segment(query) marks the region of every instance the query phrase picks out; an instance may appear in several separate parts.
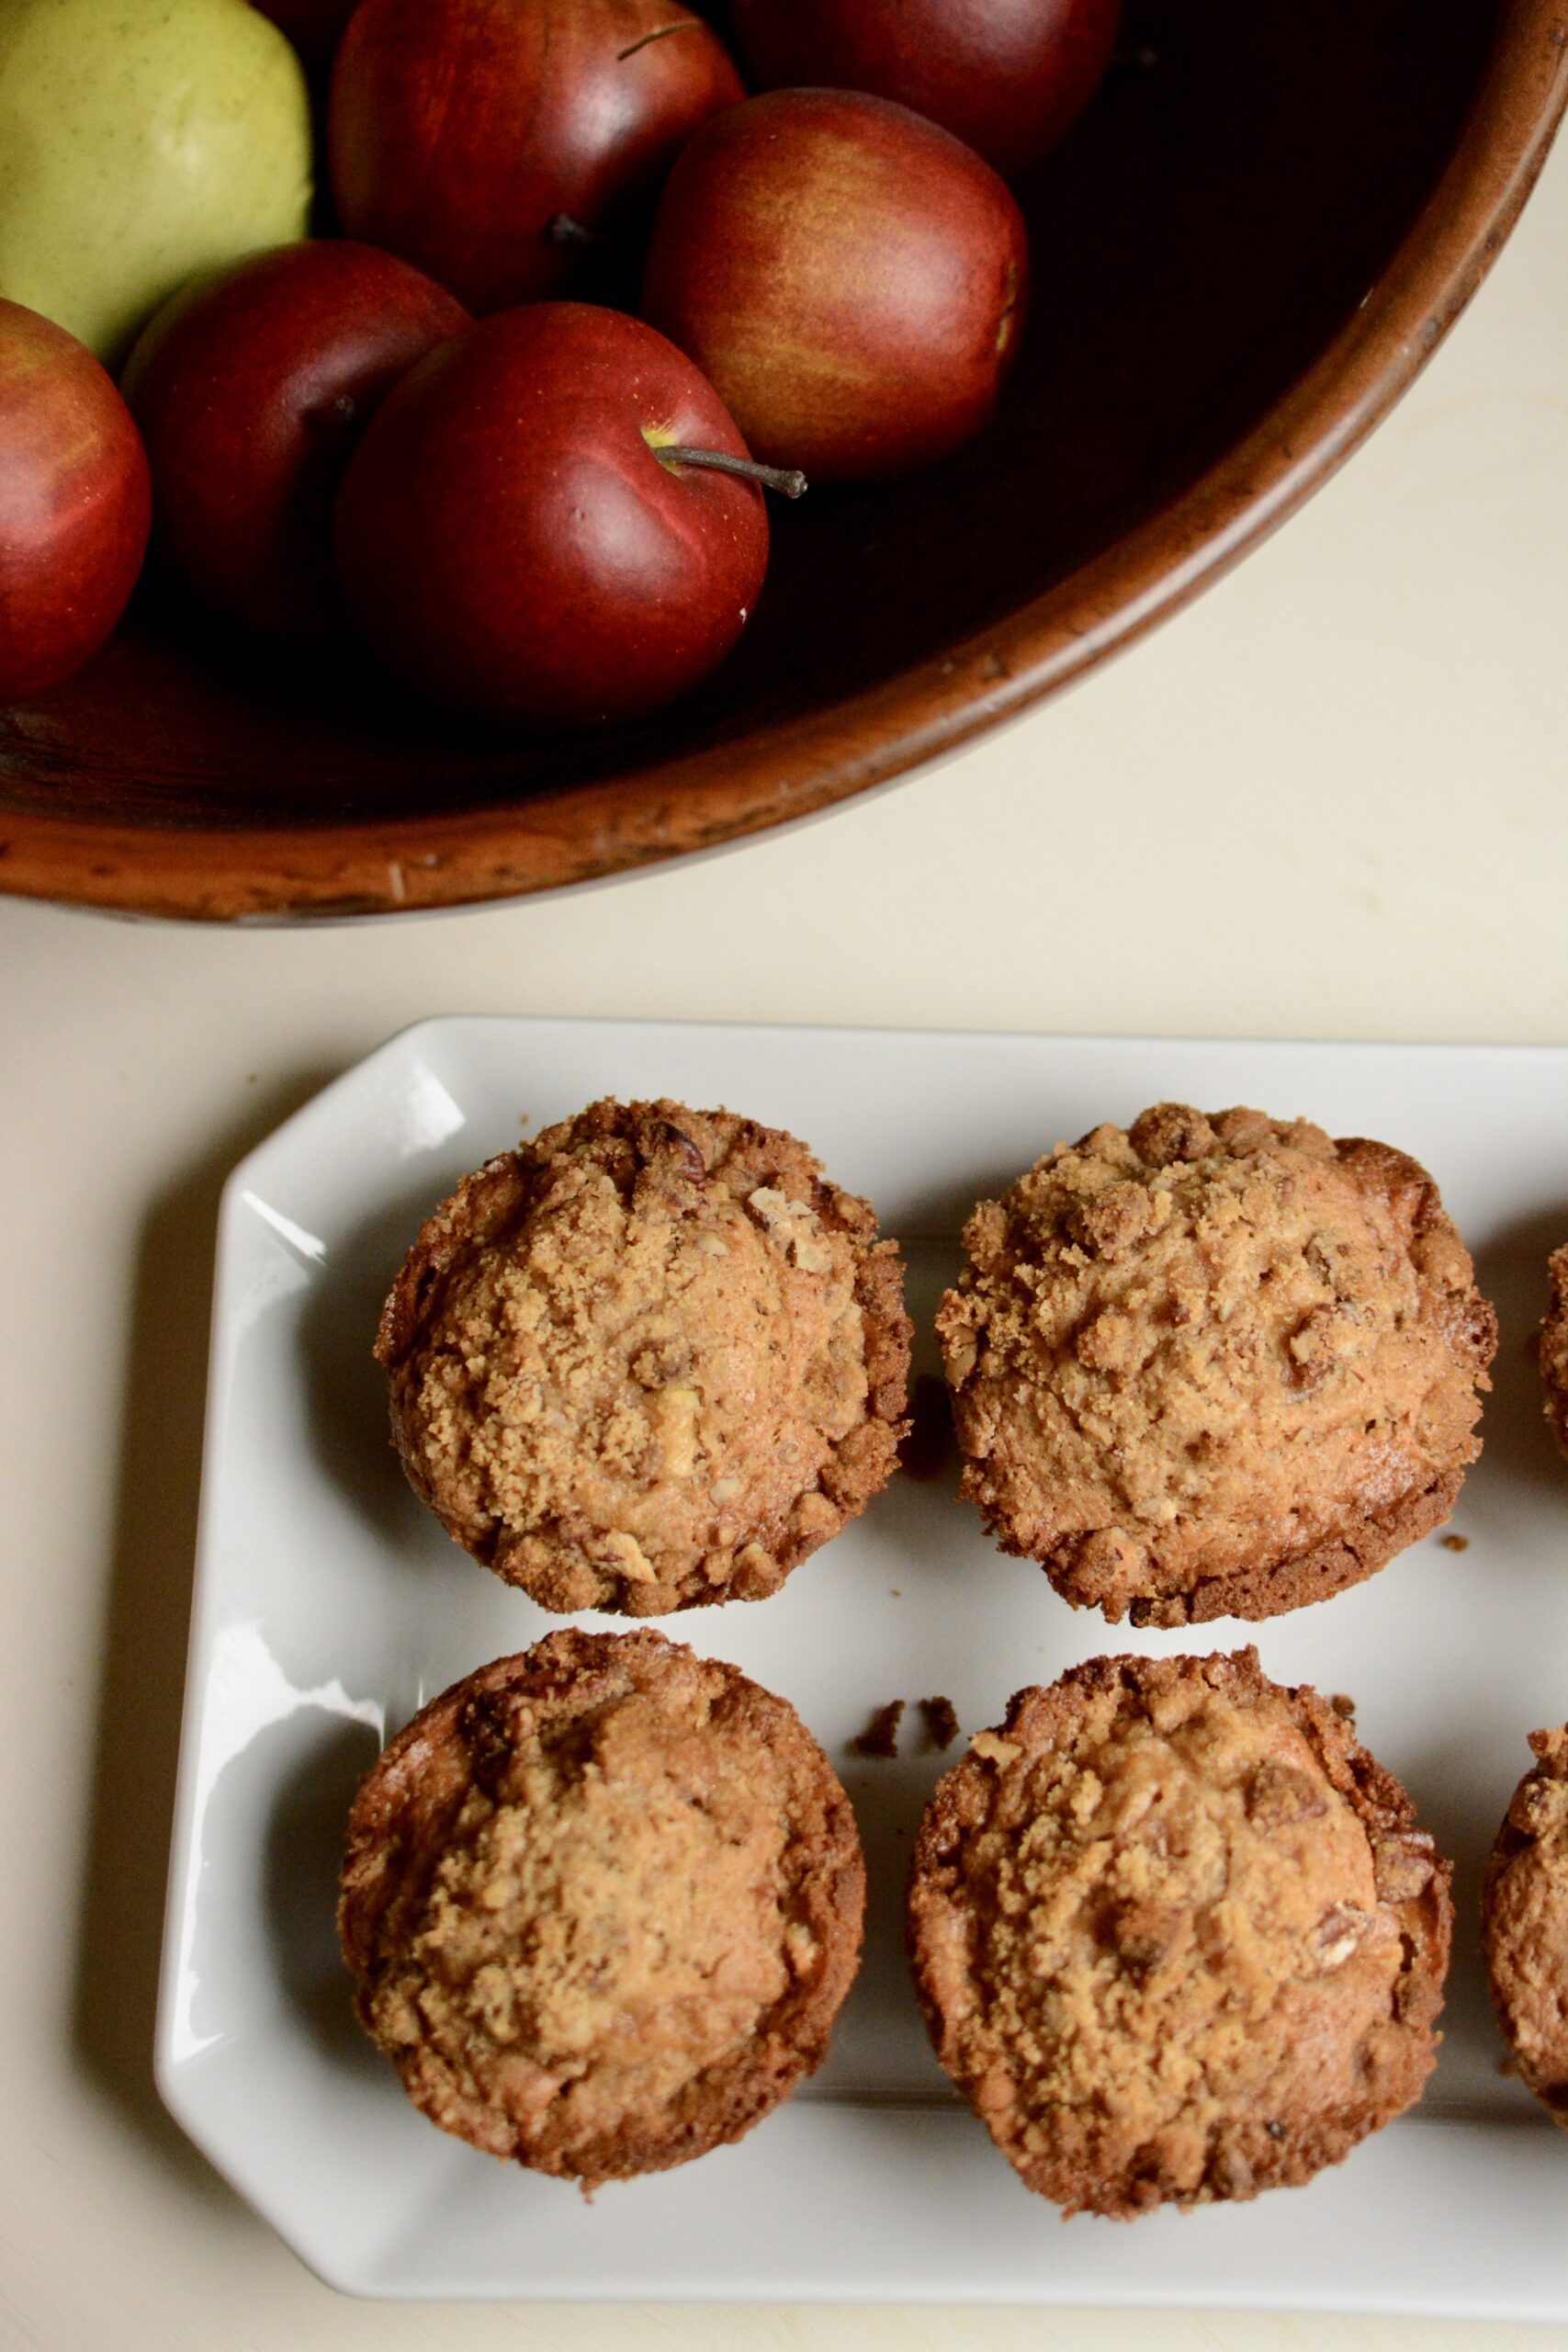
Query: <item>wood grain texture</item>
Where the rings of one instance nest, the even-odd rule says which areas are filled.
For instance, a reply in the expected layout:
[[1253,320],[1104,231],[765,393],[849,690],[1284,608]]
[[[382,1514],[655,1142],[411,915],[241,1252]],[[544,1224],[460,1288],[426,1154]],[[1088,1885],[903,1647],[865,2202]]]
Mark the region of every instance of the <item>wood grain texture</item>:
[[110,645],[63,689],[0,717],[0,890],[156,915],[272,921],[456,905],[556,888],[720,843],[831,805],[939,756],[1053,692],[1182,604],[1274,527],[1340,464],[1416,376],[1485,274],[1535,179],[1568,96],[1568,0],[1150,0],[1131,28],[1158,62],[1116,69],[1084,121],[1024,194],[1035,246],[1033,322],[1000,416],[980,440],[931,473],[892,489],[821,492],[775,518],[773,565],[758,620],[733,659],[694,696],[652,721],[593,737],[521,741],[461,730],[412,705],[367,662],[260,652],[146,593]]

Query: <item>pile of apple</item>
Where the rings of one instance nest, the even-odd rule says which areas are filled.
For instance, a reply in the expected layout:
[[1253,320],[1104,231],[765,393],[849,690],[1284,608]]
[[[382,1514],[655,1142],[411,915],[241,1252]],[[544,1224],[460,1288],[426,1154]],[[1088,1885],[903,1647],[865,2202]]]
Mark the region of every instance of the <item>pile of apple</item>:
[[[1029,270],[1024,222],[1005,179],[1027,173],[1076,120],[1111,60],[1120,0],[731,0],[732,34],[756,96],[705,16],[657,0],[0,0],[0,705],[32,696],[68,677],[116,626],[148,552],[186,595],[248,629],[298,643],[358,630],[397,679],[458,710],[513,725],[596,724],[644,716],[696,684],[724,658],[756,609],[770,551],[763,492],[897,477],[945,457],[986,424],[1019,345]],[[321,128],[335,235],[308,238],[317,124]]]

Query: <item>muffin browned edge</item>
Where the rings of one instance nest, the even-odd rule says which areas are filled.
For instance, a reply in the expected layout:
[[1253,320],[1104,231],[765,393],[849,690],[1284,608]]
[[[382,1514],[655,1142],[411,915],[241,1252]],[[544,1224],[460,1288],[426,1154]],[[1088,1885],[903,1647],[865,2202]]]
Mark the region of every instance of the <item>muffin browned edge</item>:
[[[911,1860],[907,1905],[907,1951],[935,2054],[1028,2188],[1061,2205],[1066,2217],[1081,2211],[1127,2220],[1168,2201],[1187,2205],[1254,2195],[1267,2188],[1301,2185],[1415,2102],[1435,2062],[1452,1927],[1451,1866],[1437,1854],[1401,1782],[1358,1742],[1349,1724],[1311,1687],[1273,1685],[1251,1646],[1229,1655],[1150,1658],[1124,1655],[1094,1658],[1066,1671],[1052,1687],[1028,1686],[1012,1696],[997,1737],[1031,1745],[1042,1755],[1063,1743],[1095,1696],[1117,1690],[1138,1699],[1196,1676],[1240,1704],[1271,1690],[1289,1701],[1332,1786],[1348,1801],[1367,1830],[1380,1900],[1391,1863],[1415,1854],[1431,1869],[1419,1894],[1397,1902],[1404,1922],[1405,1962],[1393,1996],[1393,2015],[1404,2033],[1374,2098],[1331,2112],[1314,2129],[1280,2140],[1259,2116],[1253,2130],[1211,2152],[1211,2165],[1198,2192],[1169,2201],[1155,2180],[1107,2177],[1028,2155],[1019,2129],[1009,2129],[1007,2096],[998,2086],[968,2080],[928,1947],[927,1924],[949,1904],[958,1878],[952,1856],[984,1818],[984,1798],[998,1766],[973,1749],[938,1782],[922,1819]],[[1251,2183],[1240,2192],[1232,2185],[1238,2175]]]
[[[1499,1915],[1499,1891],[1511,1866],[1534,1851],[1537,1838],[1515,1817],[1525,1812],[1529,1790],[1548,1781],[1568,1781],[1568,1726],[1532,1731],[1528,1741],[1538,1760],[1520,1779],[1490,1852],[1483,1882],[1481,1905],[1483,1947],[1492,2002],[1501,2033],[1508,2045],[1517,2075],[1559,2125],[1568,2130],[1568,2080],[1545,2076],[1531,2065],[1519,2045],[1519,2010],[1529,1994],[1514,1979],[1512,1941]],[[1564,1924],[1564,1945],[1568,1950],[1568,1921]]]
[[513,1570],[508,1530],[474,1531],[442,1508],[400,1418],[399,1375],[438,1304],[446,1278],[470,1251],[492,1246],[525,1220],[547,1175],[551,1150],[614,1136],[630,1142],[643,1169],[663,1159],[672,1185],[703,1182],[706,1163],[681,1120],[709,1122],[725,1129],[732,1148],[787,1159],[810,1179],[812,1207],[825,1227],[848,1238],[855,1247],[854,1296],[862,1316],[868,1390],[865,1414],[851,1436],[871,1428],[883,1442],[853,1448],[846,1461],[843,1440],[817,1487],[838,1513],[832,1524],[807,1532],[767,1521],[748,1528],[734,1548],[760,1543],[781,1572],[763,1594],[705,1583],[672,1600],[665,1585],[651,1588],[604,1571],[605,1592],[592,1604],[609,1613],[663,1614],[739,1598],[766,1598],[797,1566],[863,1511],[893,1474],[904,1435],[913,1328],[905,1307],[902,1262],[896,1240],[880,1238],[872,1204],[825,1181],[818,1159],[797,1137],[723,1109],[696,1113],[668,1099],[626,1103],[606,1097],[467,1176],[423,1223],[383,1306],[373,1353],[388,1374],[391,1435],[410,1484],[456,1542],[505,1581],[519,1585],[545,1608],[567,1613],[562,1604]]
[[[724,1661],[705,1659],[761,1718],[758,1736],[775,1749],[793,1743],[807,1760],[822,1804],[816,1863],[806,1884],[807,1921],[823,1959],[812,1981],[795,1979],[732,2061],[685,2086],[664,2128],[606,2142],[597,2161],[584,2167],[530,2150],[491,2109],[473,2109],[474,2130],[442,2124],[485,2152],[592,2188],[602,2184],[677,2165],[742,2136],[824,2062],[836,2017],[857,1973],[863,1939],[866,1884],[863,1857],[852,1807],[831,1766],[791,1704]],[[350,1813],[337,1916],[341,1950],[355,1984],[355,2010],[368,2032],[369,1995],[379,1923],[398,1890],[394,1872],[408,1844],[399,1825],[403,1796],[417,1793],[421,1770],[464,1735],[462,1718],[473,1702],[502,1690],[538,1698],[603,1679],[629,1644],[657,1678],[673,1657],[694,1655],[650,1627],[621,1634],[590,1634],[568,1627],[549,1633],[529,1650],[479,1668],[433,1700],[388,1745],[362,1784]],[[474,1778],[471,1762],[457,1777],[446,1814],[447,1829]],[[439,1851],[438,1805],[425,1816],[425,1850]],[[404,2088],[425,2113],[431,2111],[405,2078]]]
[[1542,1321],[1540,1346],[1540,1363],[1545,1395],[1545,1410],[1562,1447],[1568,1453],[1568,1244],[1554,1251],[1549,1260],[1550,1304]]
[[[1334,1536],[1297,1553],[1222,1576],[1202,1578],[1187,1592],[1134,1598],[1127,1611],[1131,1624],[1172,1629],[1229,1616],[1254,1623],[1308,1604],[1360,1583],[1450,1517],[1468,1467],[1481,1453],[1481,1437],[1474,1433],[1466,1460],[1382,1508],[1365,1510]],[[1366,1137],[1335,1138],[1335,1151],[1371,1180],[1366,1188],[1391,1197],[1407,1188],[1415,1197],[1408,1249],[1413,1256],[1425,1238],[1443,1229],[1460,1238],[1442,1204],[1438,1186],[1420,1163],[1396,1148]],[[983,1479],[966,1459],[959,1494],[976,1504],[999,1549],[1010,1556],[1036,1559],[1058,1592],[1075,1608],[1089,1606],[1071,1590],[1071,1566],[1086,1535],[1073,1534],[1043,1555],[1019,1540],[986,1492]],[[1472,1276],[1469,1293],[1439,1324],[1452,1353],[1469,1366],[1477,1389],[1487,1390],[1498,1330],[1495,1310],[1474,1286],[1472,1261],[1465,1251]]]
[[1254,1623],[1321,1600],[1369,1578],[1397,1555],[1444,1523],[1451,1515],[1463,1484],[1464,1469],[1458,1466],[1381,1512],[1370,1511],[1338,1535],[1270,1566],[1201,1579],[1189,1593],[1134,1599],[1128,1611],[1129,1623],[1136,1627],[1177,1628],[1229,1617]]

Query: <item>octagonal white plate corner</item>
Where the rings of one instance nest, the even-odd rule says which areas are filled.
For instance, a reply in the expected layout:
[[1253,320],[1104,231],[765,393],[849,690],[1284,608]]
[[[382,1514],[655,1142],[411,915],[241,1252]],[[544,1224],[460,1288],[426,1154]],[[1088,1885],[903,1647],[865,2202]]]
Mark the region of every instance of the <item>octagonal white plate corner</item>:
[[[409,1030],[330,1087],[235,1169],[220,1223],[197,1587],[157,2041],[158,2084],[182,2127],[314,2271],[338,2289],[376,2296],[1226,2305],[1568,2319],[1568,2142],[1503,2075],[1474,1941],[1478,1872],[1536,1725],[1568,1714],[1568,1475],[1546,1431],[1527,1341],[1541,1309],[1546,1250],[1568,1237],[1568,1051],[1310,1046],[451,1019]],[[1435,1171],[1504,1320],[1484,1456],[1455,1513],[1463,1553],[1428,1538],[1359,1589],[1258,1628],[1219,1625],[1202,1647],[1255,1638],[1270,1674],[1357,1695],[1361,1736],[1404,1778],[1458,1871],[1460,1921],[1441,2063],[1421,2107],[1302,2190],[1125,2225],[1057,2216],[1024,2192],[933,2065],[900,1956],[899,1891],[911,1833],[941,1760],[909,1736],[894,1763],[852,1759],[847,1742],[888,1698],[948,1694],[967,1731],[998,1720],[1010,1691],[1106,1647],[1172,1650],[1181,1636],[1124,1634],[1067,1610],[1030,1564],[1005,1560],[941,1488],[903,1477],[768,1602],[697,1611],[667,1628],[791,1697],[845,1774],[866,1838],[873,1889],[866,1960],[823,2073],[738,2146],[584,2201],[570,2187],[496,2164],[426,2124],[353,2022],[333,1930],[336,1864],[349,1798],[385,1736],[461,1672],[534,1640],[552,1621],[455,1550],[405,1487],[387,1439],[381,1380],[369,1354],[379,1303],[419,1219],[463,1172],[533,1127],[608,1092],[726,1103],[808,1137],[837,1181],[871,1195],[905,1248],[922,1350],[964,1210],[1057,1139],[1161,1098],[1253,1102],[1402,1144]]]

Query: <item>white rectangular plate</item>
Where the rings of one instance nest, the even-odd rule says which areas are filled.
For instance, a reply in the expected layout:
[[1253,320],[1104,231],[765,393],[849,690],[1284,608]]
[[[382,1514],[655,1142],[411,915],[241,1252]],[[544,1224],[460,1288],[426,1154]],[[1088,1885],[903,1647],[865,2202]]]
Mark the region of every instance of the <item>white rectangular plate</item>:
[[[190,2135],[323,2279],[374,2296],[1244,2305],[1521,2318],[1568,2318],[1568,2141],[1503,2074],[1475,1943],[1478,1874],[1535,1727],[1568,1715],[1568,1470],[1545,1429],[1530,1349],[1549,1250],[1568,1237],[1568,1051],[1320,1046],[449,1019],[410,1031],[326,1091],[234,1171],[221,1217],[201,1536],[158,2043],[163,2096]],[[532,1642],[554,1622],[457,1551],[407,1490],[387,1441],[382,1382],[369,1353],[379,1303],[423,1214],[484,1158],[605,1092],[726,1104],[807,1138],[838,1182],[871,1196],[907,1251],[921,1355],[964,1213],[1053,1144],[1164,1096],[1217,1108],[1239,1101],[1401,1145],[1435,1172],[1504,1321],[1483,1461],[1460,1498],[1461,1554],[1430,1537],[1358,1589],[1265,1625],[1137,1635],[1067,1609],[1032,1564],[1004,1559],[943,1487],[901,1478],[771,1600],[689,1612],[666,1628],[790,1697],[842,1771],[859,1809],[873,1875],[866,1959],[823,2073],[739,2146],[598,2197],[495,2163],[429,2126],[353,2023],[333,1929],[336,1865],[349,1798],[382,1738],[463,1671]],[[902,1962],[898,1898],[912,1829],[942,1759],[921,1752],[912,1707],[897,1762],[856,1762],[845,1747],[883,1701],[949,1695],[967,1733],[998,1720],[1010,1692],[1101,1650],[1227,1647],[1251,1637],[1273,1677],[1356,1696],[1361,1736],[1404,1780],[1457,1870],[1459,1923],[1441,2063],[1420,2109],[1303,2189],[1129,2225],[1058,2216],[1023,2190],[934,2067]]]

